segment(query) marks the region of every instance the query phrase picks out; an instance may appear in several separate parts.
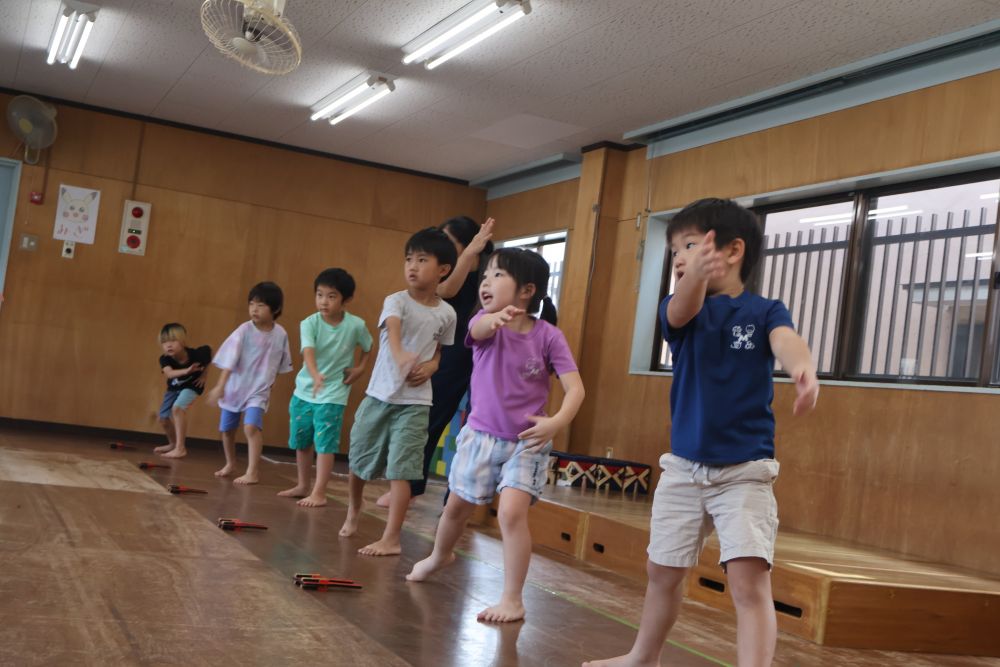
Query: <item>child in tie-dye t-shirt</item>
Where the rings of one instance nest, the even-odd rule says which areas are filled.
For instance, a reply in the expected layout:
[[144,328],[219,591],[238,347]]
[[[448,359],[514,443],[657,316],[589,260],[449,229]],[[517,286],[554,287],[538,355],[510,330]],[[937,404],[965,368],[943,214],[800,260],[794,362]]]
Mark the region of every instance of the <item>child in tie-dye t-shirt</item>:
[[259,464],[263,447],[263,416],[267,408],[271,388],[278,374],[293,371],[287,333],[275,320],[282,312],[283,294],[279,286],[269,281],[254,286],[248,296],[250,320],[239,326],[226,340],[220,348],[213,364],[223,370],[220,379],[209,395],[209,403],[217,403],[221,409],[220,430],[227,465],[214,474],[225,477],[235,470],[235,437],[241,414],[248,443],[249,460],[246,473],[233,481],[237,484],[256,484],[259,480]]

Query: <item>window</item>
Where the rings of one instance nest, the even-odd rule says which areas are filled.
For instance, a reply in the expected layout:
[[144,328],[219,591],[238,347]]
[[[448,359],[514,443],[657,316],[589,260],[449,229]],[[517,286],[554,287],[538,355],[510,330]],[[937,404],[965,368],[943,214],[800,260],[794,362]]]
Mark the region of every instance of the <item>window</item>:
[[[917,383],[1000,385],[1000,308],[994,307],[994,253],[1000,194],[1000,174],[994,171],[809,200],[755,208],[763,224],[764,244],[761,261],[747,285],[749,290],[785,302],[800,334],[810,346],[820,374],[830,378]],[[670,370],[670,355],[658,328],[652,370]],[[672,293],[674,280],[667,251],[660,295]]]
[[996,192],[1000,191],[1000,179],[870,197],[865,230],[865,272],[862,299],[864,313],[854,368],[856,376],[976,382],[980,374],[997,216]]
[[768,298],[781,300],[788,308],[799,333],[808,343],[820,374],[828,375],[832,373],[838,337],[839,316],[844,286],[844,272],[853,216],[854,203],[851,198],[833,203],[760,213],[764,223],[764,244],[757,292]]
[[513,247],[523,247],[539,253],[548,262],[550,269],[550,276],[548,288],[548,294],[558,311],[562,274],[565,256],[567,235],[564,231],[535,236],[520,238],[501,242],[497,244],[500,248]]

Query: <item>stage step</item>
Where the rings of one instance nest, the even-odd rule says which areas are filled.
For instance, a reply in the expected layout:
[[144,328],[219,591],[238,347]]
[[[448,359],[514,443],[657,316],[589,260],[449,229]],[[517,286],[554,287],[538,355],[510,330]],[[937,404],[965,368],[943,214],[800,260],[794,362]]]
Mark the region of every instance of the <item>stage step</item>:
[[[891,553],[783,530],[777,539],[772,584],[779,629],[827,646],[1000,657],[1000,581],[956,568],[911,559]],[[528,514],[535,545],[543,546],[639,580],[644,580],[650,502],[623,498],[619,495],[547,487],[546,495]],[[697,566],[690,571],[686,592],[689,598],[720,609],[733,611],[726,575],[718,564],[719,546],[714,534],[708,541]],[[495,509],[482,515],[483,521],[496,526]]]

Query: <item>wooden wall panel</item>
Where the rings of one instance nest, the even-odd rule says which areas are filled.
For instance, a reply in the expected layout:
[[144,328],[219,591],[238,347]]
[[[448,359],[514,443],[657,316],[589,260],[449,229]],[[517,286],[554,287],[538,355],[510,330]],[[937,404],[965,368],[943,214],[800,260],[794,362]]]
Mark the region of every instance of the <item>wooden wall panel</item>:
[[[628,374],[639,265],[636,258],[643,232],[634,225],[638,213],[674,208],[704,196],[740,196],[1000,150],[1000,125],[990,120],[1000,106],[1000,70],[648,161],[642,151],[627,153],[620,179],[605,178],[600,195],[607,202],[618,200],[617,216],[604,207],[597,241],[594,267],[580,362],[588,395],[572,429],[570,451],[602,456],[610,446],[615,456],[653,464],[669,446],[669,377]],[[783,468],[776,487],[784,526],[1000,575],[1000,533],[991,529],[1000,510],[1000,496],[990,489],[1000,474],[1000,453],[993,433],[1000,396],[848,387],[825,387],[817,413],[801,420],[790,417],[793,387],[776,385],[777,445]],[[583,275],[567,276],[567,289],[579,290]],[[555,195],[548,187],[532,193],[538,201]],[[540,232],[548,228],[542,225],[518,229],[520,233]]]
[[[0,370],[0,416],[157,433],[156,412],[165,386],[156,361],[161,351],[156,336],[163,323],[178,320],[187,326],[192,343],[218,346],[247,317],[246,298],[250,286],[262,280],[275,280],[284,290],[286,307],[279,321],[288,331],[297,372],[300,366],[298,321],[314,312],[312,280],[324,267],[341,266],[353,274],[359,286],[349,310],[366,320],[374,335],[384,296],[403,287],[403,246],[411,231],[461,213],[482,218],[486,204],[483,190],[147,123],[139,153],[141,122],[90,111],[60,108],[61,135],[52,154],[44,205],[27,204],[27,192],[41,190],[46,171],[40,166],[24,166],[17,204],[14,239],[23,231],[40,237],[36,253],[12,249],[0,322]],[[101,205],[95,245],[78,245],[72,261],[60,258],[61,243],[51,238],[59,183],[101,189]],[[152,203],[149,245],[144,258],[116,252],[123,202],[135,189],[135,198]],[[265,441],[275,446],[287,442],[287,407],[295,374],[286,374],[276,381],[266,422]],[[218,409],[202,403],[192,410],[191,436],[217,438]],[[345,421],[344,452],[353,412],[368,382],[367,375],[356,384]],[[9,131],[0,130],[0,146],[16,146]],[[139,184],[132,184],[137,155],[140,166]]]
[[538,233],[573,229],[580,179],[573,179],[551,185],[488,201],[486,215],[497,220],[495,238],[499,240],[509,239]]
[[703,196],[735,197],[766,192],[1000,150],[1000,126],[995,121],[995,111],[1000,105],[1000,70],[978,75],[763,131],[657,158],[651,162],[651,209],[655,211],[678,207]]

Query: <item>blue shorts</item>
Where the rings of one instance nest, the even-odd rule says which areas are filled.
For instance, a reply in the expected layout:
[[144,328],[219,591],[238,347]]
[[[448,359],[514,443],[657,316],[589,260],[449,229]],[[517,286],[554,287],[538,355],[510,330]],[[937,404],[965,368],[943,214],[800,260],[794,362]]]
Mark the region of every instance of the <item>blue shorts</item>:
[[158,414],[161,419],[166,419],[171,417],[172,411],[175,407],[185,410],[200,396],[196,391],[186,388],[179,391],[175,390],[167,390],[162,401]]
[[[263,423],[264,409],[257,407],[250,407],[242,412],[244,425],[251,425],[263,431]],[[233,430],[238,427],[240,420],[240,413],[230,411],[225,409],[221,409],[219,431],[224,432]]]
[[547,481],[548,460],[554,444],[550,441],[537,450],[531,450],[525,441],[509,441],[469,428],[466,424],[456,438],[456,452],[451,464],[448,478],[450,491],[467,502],[479,505],[490,503],[495,494],[506,488],[518,489],[531,495],[533,504],[540,496]]

